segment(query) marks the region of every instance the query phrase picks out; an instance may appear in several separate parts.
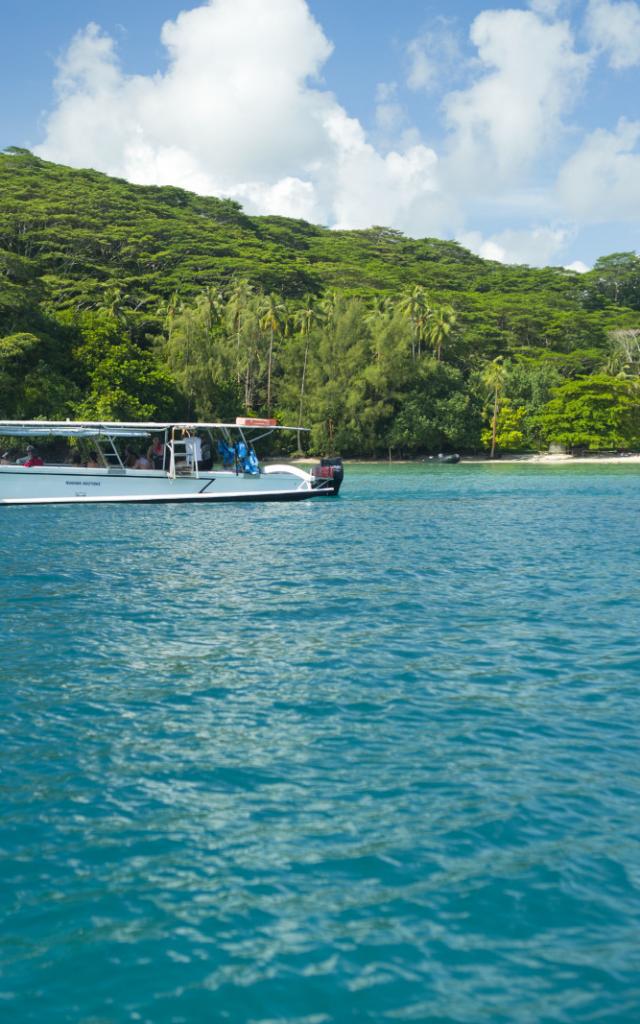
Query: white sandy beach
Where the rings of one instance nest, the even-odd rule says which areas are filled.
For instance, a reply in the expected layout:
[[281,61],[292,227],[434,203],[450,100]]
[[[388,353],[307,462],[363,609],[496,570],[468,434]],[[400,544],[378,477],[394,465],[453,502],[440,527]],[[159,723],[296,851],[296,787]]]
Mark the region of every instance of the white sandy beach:
[[[536,453],[502,455],[493,461],[486,456],[462,456],[459,464],[477,464],[498,466],[507,464],[538,465],[563,465],[574,464],[605,465],[609,464],[630,465],[640,465],[640,453],[633,453],[629,455],[595,454],[588,456],[575,456],[568,454]],[[431,458],[424,456],[413,459],[343,459],[344,464],[395,465],[408,465],[418,463],[438,463],[437,457]],[[288,460],[295,464],[307,465],[319,462],[319,458],[306,457]]]
[[628,455],[609,455],[573,456],[569,454],[561,454],[541,453],[539,454],[513,455],[506,455],[494,460],[483,457],[462,457],[461,462],[478,462],[498,465],[507,463],[556,465],[579,464],[607,464],[636,465],[640,464],[640,452]]

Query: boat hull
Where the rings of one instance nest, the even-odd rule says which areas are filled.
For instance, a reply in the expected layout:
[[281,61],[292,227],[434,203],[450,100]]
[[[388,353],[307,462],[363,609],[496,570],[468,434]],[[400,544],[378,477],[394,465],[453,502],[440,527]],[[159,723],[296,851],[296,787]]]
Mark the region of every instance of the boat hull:
[[239,501],[297,501],[323,494],[323,490],[316,487],[312,477],[295,467],[268,467],[264,473],[253,476],[224,471],[172,477],[163,471],[89,469],[71,470],[67,467],[48,466],[44,467],[0,466],[0,505],[107,503],[215,503]]

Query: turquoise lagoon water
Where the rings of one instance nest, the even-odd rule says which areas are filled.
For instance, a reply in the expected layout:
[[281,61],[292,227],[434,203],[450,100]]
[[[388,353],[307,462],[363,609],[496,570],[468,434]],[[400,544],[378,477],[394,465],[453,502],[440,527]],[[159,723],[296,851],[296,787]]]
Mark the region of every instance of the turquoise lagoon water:
[[0,1017],[11,1024],[114,1024],[125,1021],[314,1024],[355,1021],[502,1022],[637,1022],[640,1018],[640,587],[638,581],[640,473],[631,467],[418,466],[350,468],[341,499],[282,506],[3,509],[1,513],[0,899],[2,903]]

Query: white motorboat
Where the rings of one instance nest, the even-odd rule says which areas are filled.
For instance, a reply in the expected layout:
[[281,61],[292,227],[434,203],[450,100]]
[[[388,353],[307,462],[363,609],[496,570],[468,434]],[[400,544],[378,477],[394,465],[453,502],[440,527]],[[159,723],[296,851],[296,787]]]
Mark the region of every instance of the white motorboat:
[[[121,502],[185,502],[290,501],[337,494],[342,480],[342,464],[340,459],[326,459],[308,471],[291,464],[260,464],[253,445],[275,430],[303,429],[280,427],[271,420],[240,418],[234,423],[125,423],[82,421],[0,421],[0,438],[14,438],[38,444],[41,456],[13,461],[7,452],[0,464],[0,505]],[[133,462],[130,446],[141,447],[143,455]],[[87,449],[91,449],[89,464],[86,459]]]

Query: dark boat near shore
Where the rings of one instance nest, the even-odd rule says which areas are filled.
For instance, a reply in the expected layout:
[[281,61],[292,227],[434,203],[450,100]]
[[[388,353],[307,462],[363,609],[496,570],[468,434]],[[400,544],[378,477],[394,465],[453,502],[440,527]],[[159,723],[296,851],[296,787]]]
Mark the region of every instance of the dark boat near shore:
[[457,453],[441,453],[436,456],[430,456],[429,461],[447,464],[454,464],[460,462],[461,456]]

